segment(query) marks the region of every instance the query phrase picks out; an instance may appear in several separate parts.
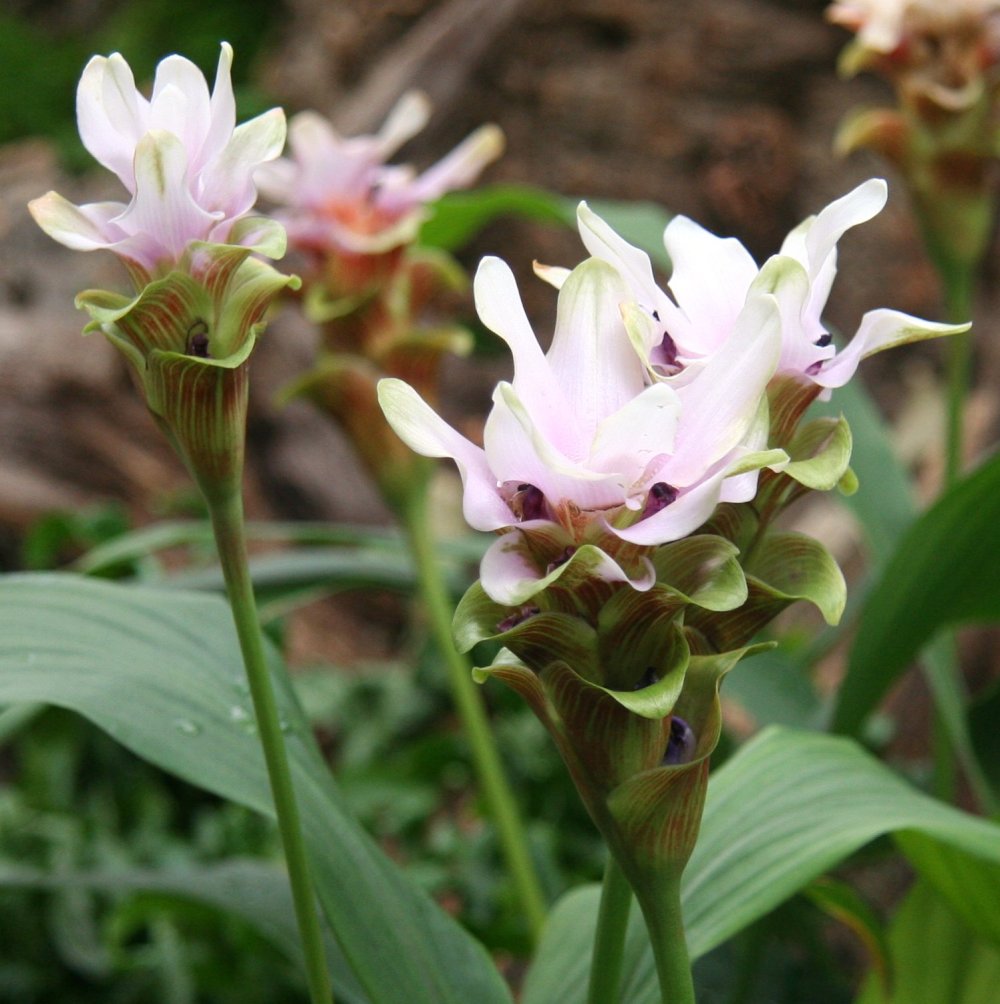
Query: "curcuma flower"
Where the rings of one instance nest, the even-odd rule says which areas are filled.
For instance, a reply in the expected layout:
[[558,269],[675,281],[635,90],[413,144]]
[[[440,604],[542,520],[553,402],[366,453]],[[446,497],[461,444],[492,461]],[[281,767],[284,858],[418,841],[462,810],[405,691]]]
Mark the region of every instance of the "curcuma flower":
[[407,384],[393,378],[380,381],[378,398],[393,429],[416,453],[455,460],[464,481],[464,516],[475,529],[504,532],[485,556],[481,570],[483,588],[497,603],[522,604],[570,569],[611,582],[629,582],[638,589],[649,589],[656,577],[643,549],[687,536],[708,518],[720,500],[745,501],[754,491],[745,474],[786,459],[781,451],[761,452],[761,423],[767,429],[762,402],[780,353],[780,326],[776,300],[768,293],[750,296],[735,323],[735,333],[689,382],[676,388],[664,382],[651,382],[626,330],[621,311],[633,296],[619,271],[593,258],[567,274],[559,295],[556,327],[550,350],[544,355],[528,322],[510,269],[497,258],[484,259],[474,281],[476,305],[482,322],[507,342],[514,356],[514,379],[497,385],[481,449],[445,423]]
[[285,133],[284,113],[277,108],[237,127],[230,75],[232,48],[223,43],[212,94],[198,68],[176,54],[159,63],[150,100],[138,93],[130,67],[120,55],[92,58],[85,69],[77,91],[77,117],[82,142],[101,164],[116,174],[132,197],[130,203],[110,202],[76,206],[52,191],[28,206],[39,225],[56,240],[76,250],[108,249],[123,259],[136,289],[134,297],[104,290],[84,290],[75,302],[92,317],[85,331],[98,330],[127,358],[153,415],[208,498],[237,491],[241,479],[248,386],[248,360],[271,303],[281,290],[298,282],[251,255],[253,251],[276,258],[284,254],[286,237],[279,223],[248,215],[255,201],[254,169],[280,153]]
[[438,163],[419,175],[410,165],[387,165],[386,160],[426,125],[431,107],[425,96],[412,91],[403,96],[377,134],[343,138],[323,116],[309,111],[294,116],[289,126],[289,143],[292,156],[261,167],[255,176],[262,194],[283,208],[276,215],[286,227],[290,241],[299,248],[321,254],[337,253],[366,255],[381,254],[412,242],[425,215],[424,205],[451,190],[472,184],[484,167],[503,152],[503,133],[494,125],[481,126]]
[[150,99],[138,92],[130,67],[120,54],[93,57],[84,70],[77,92],[77,119],[82,143],[98,162],[116,174],[131,197],[129,202],[106,202],[75,206],[53,191],[28,205],[40,227],[60,243],[77,250],[109,249],[126,261],[139,284],[174,267],[192,242],[241,245],[276,258],[284,253],[283,233],[272,221],[246,216],[256,200],[255,169],[280,155],[286,134],[282,109],[271,110],[237,127],[235,104],[230,77],[233,49],[223,42],[212,94],[199,68],[180,55],[169,56],[158,65]]
[[[664,244],[674,266],[666,291],[657,286],[648,254],[629,244],[583,203],[577,213],[581,236],[590,254],[614,266],[625,278],[638,309],[626,313],[630,333],[653,379],[683,388],[735,339],[745,338],[740,322],[748,299],[771,292],[780,308],[780,353],[774,373],[813,387],[824,395],[849,381],[863,358],[902,343],[945,334],[963,329],[925,321],[894,310],[878,309],[865,314],[855,335],[839,353],[821,319],[836,275],[838,242],[847,230],[874,217],[885,205],[888,190],[884,181],[872,178],[799,225],[787,236],[780,251],[759,268],[748,251],[734,238],[718,238],[687,217],[676,216],[665,229]],[[563,283],[567,272],[540,266],[539,273],[555,285]]]

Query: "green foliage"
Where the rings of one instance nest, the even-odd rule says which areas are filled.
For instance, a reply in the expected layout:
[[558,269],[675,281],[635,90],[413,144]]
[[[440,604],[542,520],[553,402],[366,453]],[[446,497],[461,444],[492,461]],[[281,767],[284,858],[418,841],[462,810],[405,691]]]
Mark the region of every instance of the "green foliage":
[[220,41],[230,41],[239,55],[234,68],[234,84],[239,91],[241,115],[250,116],[267,106],[261,96],[245,89],[257,56],[281,16],[283,6],[263,0],[225,0],[211,5],[193,0],[139,0],[109,6],[103,17],[80,24],[73,21],[73,14],[55,8],[46,23],[0,12],[0,143],[31,135],[44,135],[55,139],[70,164],[83,168],[92,163],[76,136],[73,96],[81,70],[92,53],[108,54],[120,50],[130,62],[138,82],[151,79],[157,62],[170,52],[182,52],[211,75],[218,57]]

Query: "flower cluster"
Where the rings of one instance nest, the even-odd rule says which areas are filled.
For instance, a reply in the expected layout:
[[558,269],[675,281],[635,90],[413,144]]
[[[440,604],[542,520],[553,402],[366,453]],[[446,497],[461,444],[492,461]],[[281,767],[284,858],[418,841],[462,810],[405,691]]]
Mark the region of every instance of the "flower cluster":
[[272,299],[297,280],[279,273],[251,253],[280,258],[285,252],[285,233],[278,222],[249,214],[256,200],[254,171],[280,154],[285,138],[285,114],[276,108],[238,126],[230,76],[232,49],[223,43],[212,93],[197,66],[177,55],[166,58],[158,65],[150,99],[138,92],[131,69],[119,54],[89,60],[77,90],[77,120],[83,144],[101,164],[116,174],[132,198],[128,203],[106,202],[75,206],[53,191],[28,206],[41,228],[56,240],[76,250],[109,249],[125,263],[136,290],[134,298],[103,290],[84,291],[76,302],[92,316],[87,330],[100,330],[125,357],[135,374],[151,411],[205,493],[237,491],[241,477],[248,380],[246,364]]
[[857,109],[849,115],[838,132],[837,147],[842,153],[866,146],[885,156],[905,177],[931,254],[942,275],[974,266],[985,252],[992,231],[996,205],[995,163],[1000,134],[997,110],[1000,97],[1000,0],[837,0],[828,9],[828,18],[857,33],[842,54],[840,66],[847,76],[868,69],[885,77],[894,87],[899,104],[894,108]]
[[514,380],[496,387],[481,449],[451,428],[402,381],[384,380],[379,393],[387,417],[401,438],[420,454],[455,459],[463,478],[465,519],[476,529],[502,532],[482,563],[483,588],[499,603],[520,604],[557,579],[572,561],[589,561],[594,575],[646,589],[654,582],[646,548],[683,538],[706,522],[719,502],[745,503],[754,497],[760,468],[784,469],[790,430],[768,429],[768,390],[784,385],[796,396],[796,418],[810,398],[846,383],[864,356],[896,344],[954,330],[887,309],[867,313],[850,345],[838,353],[820,318],[836,271],[836,243],[847,229],[876,215],[886,201],[885,183],[873,179],[793,230],[776,256],[759,269],[739,241],[718,238],[682,216],[672,220],[664,238],[675,268],[667,292],[656,285],[648,255],[627,243],[584,204],[579,209],[580,233],[592,257],[572,271],[540,267],[542,276],[560,288],[555,332],[547,355],[542,353],[526,318],[509,268],[496,258],[483,261],[474,284],[480,320],[509,344],[514,358]]
[[284,254],[282,232],[272,221],[247,217],[257,198],[253,175],[260,165],[279,156],[286,136],[283,110],[275,108],[237,127],[230,73],[233,49],[223,43],[211,96],[201,71],[188,60],[174,54],[158,65],[150,99],[138,92],[131,70],[120,54],[93,57],[84,70],[77,92],[77,120],[83,144],[99,163],[116,174],[131,197],[129,203],[105,202],[75,206],[53,191],[29,204],[37,223],[56,240],[76,250],[110,249],[138,271],[141,283],[176,266],[192,242],[241,245],[277,258]]

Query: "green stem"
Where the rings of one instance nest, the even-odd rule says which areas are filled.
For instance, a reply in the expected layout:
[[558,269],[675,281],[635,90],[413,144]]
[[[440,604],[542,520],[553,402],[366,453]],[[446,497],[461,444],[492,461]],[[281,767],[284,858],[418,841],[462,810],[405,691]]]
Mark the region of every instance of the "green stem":
[[587,1004],[606,1004],[619,999],[625,940],[632,899],[632,891],[625,876],[613,855],[609,855],[606,865],[591,964]]
[[[945,484],[949,486],[955,482],[961,471],[963,450],[965,403],[971,377],[972,333],[968,332],[948,338],[949,349],[947,379],[948,383]],[[974,282],[974,269],[963,266],[940,269],[944,290],[946,320],[952,323],[963,323],[971,319]]]
[[680,902],[680,874],[673,877],[662,876],[655,889],[636,890],[646,922],[656,965],[661,995],[661,1004],[696,1004],[693,983]]
[[310,878],[299,813],[275,696],[267,665],[246,554],[242,496],[236,491],[217,500],[208,499],[217,548],[225,578],[229,600],[240,644],[255,712],[256,722],[266,764],[289,875],[294,904],[304,955],[311,1002],[315,1004],[332,1004],[332,994],[315,899]]
[[413,491],[408,506],[400,506],[433,636],[444,659],[453,698],[469,742],[478,779],[492,820],[497,829],[503,855],[534,939],[539,939],[547,914],[546,902],[531,858],[524,826],[504,771],[482,699],[472,677],[470,664],[455,648],[451,628],[453,612],[449,596],[437,560],[426,511],[426,490]]

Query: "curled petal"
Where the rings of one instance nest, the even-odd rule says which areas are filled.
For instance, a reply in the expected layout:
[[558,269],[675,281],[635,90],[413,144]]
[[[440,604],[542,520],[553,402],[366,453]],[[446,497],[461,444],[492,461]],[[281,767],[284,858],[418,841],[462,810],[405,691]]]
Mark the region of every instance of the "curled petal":
[[91,250],[108,247],[123,235],[111,222],[127,208],[122,204],[115,202],[96,203],[76,206],[54,191],[28,203],[29,211],[37,223],[49,236],[68,247],[77,250]]
[[410,386],[398,379],[388,378],[378,382],[378,397],[381,407],[394,431],[410,448],[424,456],[452,458],[459,469],[464,485],[463,510],[467,522],[476,530],[495,530],[513,524],[517,519],[498,493],[496,478],[487,464],[484,452],[452,428],[431,409]]
[[952,325],[926,321],[898,311],[887,309],[878,309],[865,314],[856,334],[847,347],[821,368],[812,379],[822,387],[833,388],[842,386],[850,380],[862,359],[881,351],[902,344],[947,335],[959,334],[969,330],[972,324]]
[[189,60],[178,55],[170,55],[157,66],[150,106],[148,129],[168,131],[180,139],[192,162],[196,163],[211,124],[210,98],[207,84],[201,71]]
[[397,151],[407,141],[424,129],[429,119],[431,110],[430,102],[426,95],[418,91],[409,91],[404,94],[390,112],[377,136],[377,155],[380,160],[387,158]]

